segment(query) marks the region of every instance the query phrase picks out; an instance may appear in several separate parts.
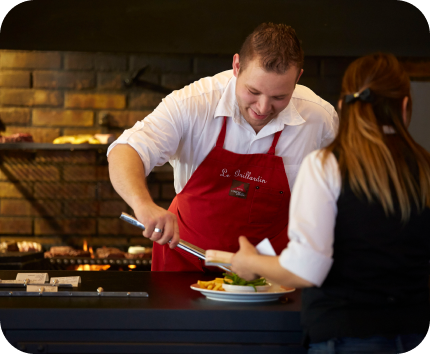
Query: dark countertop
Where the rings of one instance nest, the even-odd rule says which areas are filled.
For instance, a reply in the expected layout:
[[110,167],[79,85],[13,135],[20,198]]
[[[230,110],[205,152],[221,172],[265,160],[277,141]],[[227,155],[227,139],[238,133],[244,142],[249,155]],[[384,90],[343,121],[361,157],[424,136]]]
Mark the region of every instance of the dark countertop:
[[[147,291],[149,298],[97,298],[15,297],[0,297],[0,322],[6,337],[12,344],[21,349],[26,345],[27,351],[42,340],[43,345],[53,347],[53,338],[63,338],[63,345],[73,346],[73,352],[87,352],[88,348],[84,346],[81,351],[77,347],[77,342],[98,343],[102,352],[113,352],[102,346],[122,343],[118,352],[124,353],[129,352],[122,347],[126,343],[138,341],[140,346],[137,352],[152,352],[142,350],[142,344],[146,347],[155,341],[159,345],[170,345],[164,352],[180,352],[174,342],[193,346],[197,343],[216,343],[217,347],[221,343],[235,352],[241,352],[236,345],[253,343],[257,354],[259,347],[263,353],[263,346],[271,345],[285,352],[286,347],[294,348],[293,352],[302,353],[300,321],[300,290],[287,294],[288,300],[258,303],[220,302],[206,299],[201,293],[191,289],[190,285],[200,280],[211,280],[220,274],[206,275],[198,273],[156,272],[106,272],[49,271],[49,277],[81,275],[82,283],[74,291],[94,291],[101,286],[106,291]],[[15,279],[17,271],[0,271],[0,279]],[[0,288],[0,290],[17,290],[18,288]]]

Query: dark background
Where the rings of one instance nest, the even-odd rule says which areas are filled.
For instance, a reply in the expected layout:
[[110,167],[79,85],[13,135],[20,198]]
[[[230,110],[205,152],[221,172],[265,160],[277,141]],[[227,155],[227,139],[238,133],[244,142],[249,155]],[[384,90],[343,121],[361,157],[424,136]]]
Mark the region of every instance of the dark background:
[[430,57],[429,27],[425,18],[419,10],[409,3],[393,0],[332,1],[310,0],[223,0],[212,1],[197,0],[34,0],[17,5],[5,18],[1,28],[0,49],[91,51],[100,52],[119,52],[224,54],[231,54],[237,52],[243,40],[259,23],[267,21],[287,23],[295,28],[308,56],[358,56],[377,51],[389,51],[399,56],[418,57]]
[[[409,131],[416,141],[430,152],[430,52],[429,29],[426,19],[418,9],[408,3],[394,0],[335,1],[313,0],[122,0],[34,0],[21,3],[10,11],[3,21],[0,34],[0,118],[6,126],[5,136],[18,133],[31,134],[35,142],[50,145],[57,137],[81,134],[111,133],[116,137],[152,112],[166,94],[147,87],[136,85],[126,86],[139,70],[147,68],[139,79],[169,90],[179,89],[206,76],[210,76],[232,68],[232,55],[237,52],[246,36],[262,21],[291,24],[302,41],[305,52],[304,73],[299,82],[333,105],[337,105],[343,72],[356,57],[377,51],[386,51],[396,54],[412,81],[413,115]],[[4,145],[0,155],[0,241],[39,241],[47,250],[52,245],[69,245],[80,249],[85,240],[95,249],[103,245],[126,248],[130,245],[142,245],[141,232],[118,218],[122,211],[131,213],[128,206],[114,190],[109,180],[105,151],[92,149],[76,151],[54,150],[21,151],[22,146],[15,144],[13,149]],[[167,209],[175,195],[172,166],[167,164],[153,170],[147,180],[152,199],[160,206]]]

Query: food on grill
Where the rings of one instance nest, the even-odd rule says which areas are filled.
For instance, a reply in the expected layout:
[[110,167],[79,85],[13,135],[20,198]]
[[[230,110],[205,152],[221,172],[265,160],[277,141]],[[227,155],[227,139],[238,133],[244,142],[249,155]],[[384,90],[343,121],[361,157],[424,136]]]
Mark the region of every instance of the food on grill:
[[113,134],[95,134],[94,137],[96,139],[102,144],[111,144],[114,140],[115,142],[115,135]]
[[31,134],[23,133],[18,133],[7,136],[4,136],[0,135],[0,143],[8,143],[27,142],[33,142],[33,138]]
[[42,247],[40,243],[29,241],[21,241],[17,242],[17,244],[18,247],[20,252],[30,252],[35,251],[39,252],[42,251]]
[[128,259],[147,259],[151,258],[152,252],[152,248],[140,246],[130,246],[127,253],[125,253],[125,257]]
[[147,253],[147,248],[142,246],[130,246],[128,249],[128,253],[131,254],[135,255],[136,254],[142,254]]
[[40,243],[29,241],[5,241],[0,243],[0,251],[3,252],[37,252],[42,251],[42,247]]
[[117,248],[111,247],[107,247],[103,246],[102,248],[98,248],[96,251],[96,254],[97,258],[125,258],[125,253],[120,250]]
[[125,253],[125,258],[130,259],[150,259],[151,257],[151,253],[141,253],[137,254]]
[[56,138],[53,142],[55,144],[69,144],[67,143],[74,144],[81,144],[85,143],[94,144],[101,144],[99,143],[101,142],[92,135],[86,134],[82,134],[80,135],[68,136],[64,136]]
[[60,257],[91,257],[91,256],[90,252],[82,250],[77,250],[72,247],[68,246],[54,246],[50,248],[50,251],[45,252],[45,258]]
[[129,248],[129,252],[124,252],[117,248],[104,246],[97,249],[94,256],[89,252],[81,249],[75,249],[70,246],[52,246],[49,251],[45,252],[45,258],[62,257],[89,257],[103,259],[150,259],[152,254],[152,248],[138,246]]
[[17,243],[14,241],[4,241],[6,242],[1,242],[0,246],[0,250],[3,252],[19,252],[19,249]]

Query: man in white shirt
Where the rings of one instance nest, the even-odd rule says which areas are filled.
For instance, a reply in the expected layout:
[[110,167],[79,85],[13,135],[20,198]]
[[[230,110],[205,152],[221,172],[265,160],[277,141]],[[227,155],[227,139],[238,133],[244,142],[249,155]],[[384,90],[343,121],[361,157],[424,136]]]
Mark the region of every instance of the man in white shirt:
[[[245,234],[254,245],[267,236],[278,253],[286,246],[290,192],[302,160],[307,154],[328,144],[334,138],[338,123],[338,117],[333,107],[304,86],[296,85],[303,71],[303,52],[294,30],[289,25],[261,24],[245,41],[240,52],[233,57],[233,69],[198,81],[167,96],[153,113],[122,134],[108,149],[110,178],[115,189],[132,208],[138,220],[146,226],[142,235],[154,241],[153,270],[188,271],[204,271],[204,265],[195,257],[175,248],[180,238],[204,249],[216,249],[234,252],[238,250],[238,236]],[[174,168],[176,197],[168,211],[157,206],[152,200],[146,187],[145,178],[155,166],[164,165],[168,160]]]

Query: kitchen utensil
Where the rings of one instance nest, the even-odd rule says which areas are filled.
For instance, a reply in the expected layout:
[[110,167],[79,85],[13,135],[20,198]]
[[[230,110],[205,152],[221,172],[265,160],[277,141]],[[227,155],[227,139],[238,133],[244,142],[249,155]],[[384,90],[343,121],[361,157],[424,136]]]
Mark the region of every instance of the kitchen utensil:
[[[188,242],[181,239],[180,238],[178,246],[177,247],[185,251],[198,257],[199,259],[206,260],[206,254],[205,256],[206,251]],[[145,226],[132,216],[128,214],[123,212],[119,218],[133,225],[142,229],[143,230],[145,230]],[[230,272],[232,271],[227,267],[221,265],[217,267],[225,271]]]

